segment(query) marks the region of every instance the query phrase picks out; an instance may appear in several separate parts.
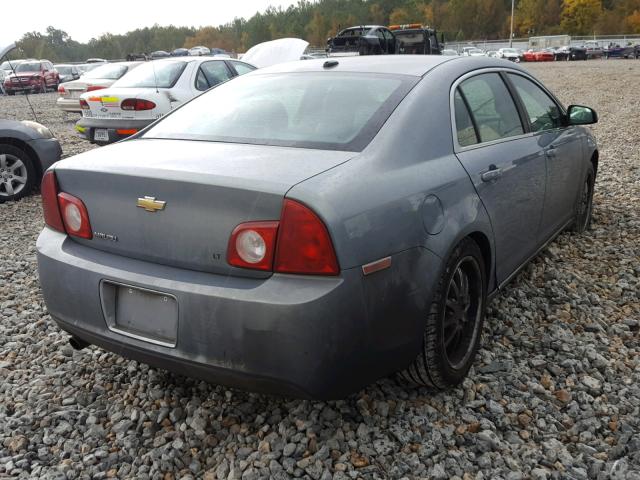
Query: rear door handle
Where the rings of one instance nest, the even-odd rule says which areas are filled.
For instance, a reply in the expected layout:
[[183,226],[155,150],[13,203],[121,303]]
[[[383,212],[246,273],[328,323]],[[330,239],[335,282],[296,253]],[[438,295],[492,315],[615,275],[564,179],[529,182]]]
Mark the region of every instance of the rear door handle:
[[497,179],[501,177],[502,175],[502,169],[496,167],[492,165],[488,171],[481,174],[481,179],[485,182],[489,182]]

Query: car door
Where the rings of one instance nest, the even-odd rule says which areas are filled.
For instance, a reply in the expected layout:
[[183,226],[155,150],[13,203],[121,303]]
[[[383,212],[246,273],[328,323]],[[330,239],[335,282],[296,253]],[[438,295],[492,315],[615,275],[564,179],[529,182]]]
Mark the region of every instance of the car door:
[[545,152],[547,171],[546,192],[540,230],[540,241],[545,240],[572,219],[575,212],[575,205],[582,178],[581,166],[582,146],[578,129],[574,126],[566,126],[564,120],[564,111],[557,101],[535,82],[522,74],[511,73],[507,75],[523,105],[530,128],[538,144]]
[[382,29],[383,35],[385,38],[386,43],[387,47],[386,49],[386,53],[391,54],[395,54],[396,52],[396,40],[395,36],[391,31],[386,29]]
[[501,73],[496,71],[465,76],[454,85],[452,104],[455,127],[456,155],[468,173],[490,218],[494,233],[496,257],[496,275],[499,283],[503,282],[537,250],[538,229],[542,213],[546,176],[544,152],[535,139],[528,135],[527,126]]

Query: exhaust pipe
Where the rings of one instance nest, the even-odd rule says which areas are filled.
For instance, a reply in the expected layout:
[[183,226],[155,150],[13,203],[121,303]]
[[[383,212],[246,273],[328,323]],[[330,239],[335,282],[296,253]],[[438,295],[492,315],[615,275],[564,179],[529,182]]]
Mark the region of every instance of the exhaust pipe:
[[91,345],[87,342],[75,336],[71,336],[69,339],[69,343],[73,349],[77,350],[81,350]]

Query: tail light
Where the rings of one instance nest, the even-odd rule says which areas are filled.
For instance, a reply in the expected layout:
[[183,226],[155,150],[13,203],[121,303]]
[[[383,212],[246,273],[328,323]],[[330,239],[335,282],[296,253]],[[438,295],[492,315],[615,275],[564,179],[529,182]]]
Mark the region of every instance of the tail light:
[[274,262],[274,271],[282,273],[312,274],[323,275],[337,275],[340,271],[331,239],[325,225],[316,214],[307,207],[292,200],[285,199],[279,228],[276,252]]
[[79,198],[64,192],[58,194],[57,198],[62,218],[66,231],[70,235],[87,239],[92,239],[92,232],[87,210],[84,204]]
[[88,102],[84,99],[80,99],[79,103],[81,108],[81,109],[85,110],[89,110],[90,108]]
[[43,214],[46,225],[58,231],[65,233],[65,229],[60,212],[57,199],[58,190],[56,177],[54,171],[47,171],[43,176],[41,184],[41,193],[43,205]]
[[130,98],[122,101],[120,107],[123,110],[143,111],[147,110],[151,110],[156,108],[156,104],[152,101],[141,99],[136,99]]
[[44,219],[46,224],[50,227],[63,233],[82,238],[92,239],[92,231],[87,210],[83,202],[78,198],[65,192],[58,192],[58,187],[56,177],[54,171],[47,171],[43,177],[41,185],[41,192],[43,204]]
[[263,222],[248,222],[237,226],[233,231],[230,238],[228,249],[228,261],[231,265],[243,268],[247,268],[268,271],[272,271],[278,225],[278,221],[267,221]]
[[232,232],[229,243],[227,259],[229,264],[237,267],[283,273],[318,275],[337,275],[340,270],[330,236],[324,224],[316,214],[307,207],[295,201],[285,199],[280,221],[249,222],[238,225]]
[[91,85],[90,84],[87,88],[87,92],[89,92],[103,89],[107,88],[105,86]]
[[63,97],[67,95],[66,89],[65,89],[63,85],[59,85],[58,90],[57,90],[59,95]]

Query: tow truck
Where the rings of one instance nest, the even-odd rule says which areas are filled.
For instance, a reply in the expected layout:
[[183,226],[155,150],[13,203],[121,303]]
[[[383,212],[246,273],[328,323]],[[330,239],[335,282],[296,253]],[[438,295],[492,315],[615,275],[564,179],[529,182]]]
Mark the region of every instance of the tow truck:
[[429,26],[425,26],[419,23],[411,23],[413,24],[396,25],[392,25],[388,27],[393,33],[396,38],[398,54],[415,54],[438,55],[442,54],[442,46],[437,37],[437,31]]

